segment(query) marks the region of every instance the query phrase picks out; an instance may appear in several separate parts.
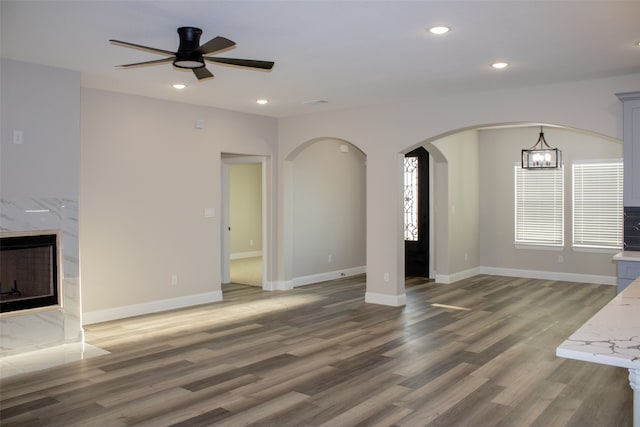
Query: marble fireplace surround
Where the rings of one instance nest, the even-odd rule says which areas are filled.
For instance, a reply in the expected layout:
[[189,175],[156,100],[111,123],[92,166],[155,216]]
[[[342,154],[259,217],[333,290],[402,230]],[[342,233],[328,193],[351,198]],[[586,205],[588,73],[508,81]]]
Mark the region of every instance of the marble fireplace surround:
[[4,198],[0,199],[0,231],[5,232],[27,232],[43,230],[61,230],[61,270],[60,274],[62,307],[51,309],[38,309],[9,313],[0,318],[0,355],[4,356],[32,351],[74,342],[83,342],[83,332],[81,320],[81,309],[79,265],[78,218],[78,200],[67,198],[42,197],[44,198],[9,199]]

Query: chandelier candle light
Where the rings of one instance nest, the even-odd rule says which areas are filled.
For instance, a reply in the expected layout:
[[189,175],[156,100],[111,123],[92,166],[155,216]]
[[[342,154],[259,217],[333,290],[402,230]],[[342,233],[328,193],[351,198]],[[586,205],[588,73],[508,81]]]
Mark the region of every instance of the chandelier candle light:
[[535,145],[527,149],[521,149],[522,155],[521,165],[523,169],[549,169],[562,167],[562,152],[557,148],[551,148],[546,142],[543,131],[541,126],[539,138]]

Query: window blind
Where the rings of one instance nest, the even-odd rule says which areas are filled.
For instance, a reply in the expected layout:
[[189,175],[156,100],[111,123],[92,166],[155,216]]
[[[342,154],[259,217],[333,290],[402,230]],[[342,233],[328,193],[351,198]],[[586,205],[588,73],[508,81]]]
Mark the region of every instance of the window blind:
[[515,244],[524,244],[554,246],[564,246],[564,168],[553,169],[533,170],[522,169],[518,163],[515,167]]
[[623,163],[620,159],[615,161],[577,162],[573,163],[573,246],[578,247],[621,249],[623,239]]

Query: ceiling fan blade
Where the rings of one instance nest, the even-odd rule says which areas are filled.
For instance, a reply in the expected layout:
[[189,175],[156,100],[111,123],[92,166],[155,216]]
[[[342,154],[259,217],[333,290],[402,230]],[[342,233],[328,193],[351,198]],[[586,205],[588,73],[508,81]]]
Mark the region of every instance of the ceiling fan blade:
[[208,61],[238,66],[269,70],[271,70],[274,65],[274,62],[270,61],[251,60],[243,59],[230,58],[212,57],[204,57],[202,58]]
[[205,67],[201,67],[199,68],[194,68],[193,71],[198,80],[214,77],[214,75]]
[[112,39],[108,41],[113,44],[118,45],[123,47],[127,47],[159,54],[166,55],[175,55],[175,52],[173,52],[161,49],[139,45],[136,44]]
[[200,46],[197,50],[200,54],[209,54],[230,48],[235,46],[235,42],[223,37],[218,36],[212,39]]
[[149,61],[134,63],[119,65],[116,67],[121,68],[130,68],[142,66],[153,65],[164,63],[171,62],[175,60],[175,56],[172,57]]

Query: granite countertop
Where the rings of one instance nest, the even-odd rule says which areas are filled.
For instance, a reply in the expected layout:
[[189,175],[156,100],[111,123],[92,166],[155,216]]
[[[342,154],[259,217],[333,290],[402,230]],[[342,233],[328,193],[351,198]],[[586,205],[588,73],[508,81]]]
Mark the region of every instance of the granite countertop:
[[[567,358],[632,369],[640,369],[640,279],[637,279],[613,299],[574,333],[556,349],[556,356]],[[640,255],[635,259],[640,262]]]
[[640,251],[622,251],[612,257],[616,261],[635,261],[640,262]]

